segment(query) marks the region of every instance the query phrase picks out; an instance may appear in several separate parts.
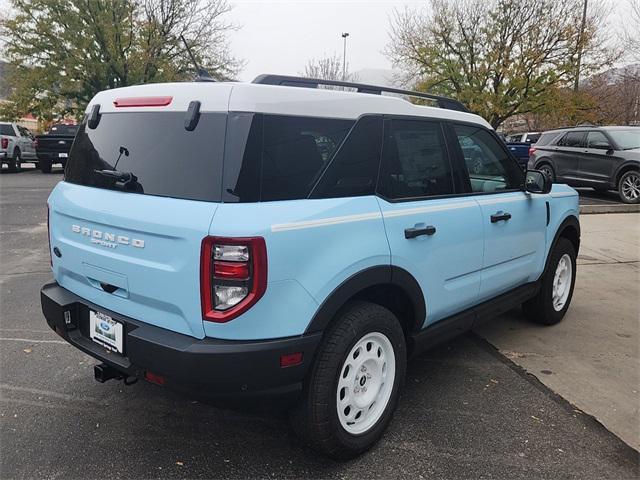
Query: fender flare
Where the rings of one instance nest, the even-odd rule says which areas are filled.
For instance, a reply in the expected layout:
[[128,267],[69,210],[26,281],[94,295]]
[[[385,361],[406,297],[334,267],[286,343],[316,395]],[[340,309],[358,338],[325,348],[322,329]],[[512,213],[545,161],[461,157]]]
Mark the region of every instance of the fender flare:
[[613,176],[612,183],[617,189],[618,183],[624,171],[633,170],[640,170],[640,163],[636,161],[632,160],[628,160],[622,164],[617,167]]
[[577,233],[576,257],[578,255],[579,251],[581,231],[579,222],[578,218],[574,214],[570,214],[562,221],[557,229],[553,240],[551,244],[545,260],[545,266],[543,274],[546,273],[549,266],[550,254],[555,248],[558,241],[563,235],[563,234],[567,228],[575,228]]
[[328,326],[343,305],[352,297],[370,287],[390,284],[400,287],[410,297],[416,323],[412,328],[417,330],[422,324],[426,316],[426,307],[423,292],[417,280],[407,271],[399,267],[391,265],[380,265],[361,270],[345,280],[328,295],[319,307],[305,330],[305,334],[321,332]]

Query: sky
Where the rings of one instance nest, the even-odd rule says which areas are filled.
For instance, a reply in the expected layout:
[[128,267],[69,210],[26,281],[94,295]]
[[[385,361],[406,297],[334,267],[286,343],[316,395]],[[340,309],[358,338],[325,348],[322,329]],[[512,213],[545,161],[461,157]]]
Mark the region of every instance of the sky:
[[[340,33],[348,31],[347,46],[347,61],[352,72],[364,69],[391,69],[392,65],[382,52],[389,41],[389,18],[394,9],[401,9],[405,6],[418,7],[426,5],[427,1],[337,0],[262,0],[229,0],[233,8],[226,18],[242,28],[230,35],[232,52],[238,57],[245,60],[246,64],[239,76],[239,80],[250,81],[260,73],[297,74],[303,72],[308,60],[322,58],[336,53],[342,58],[343,40]],[[629,8],[626,0],[603,0],[612,9],[608,20],[612,25],[610,31],[615,33],[615,25]]]
[[269,1],[238,0],[229,2],[234,6],[227,19],[243,27],[230,35],[232,51],[237,57],[245,60],[246,64],[239,76],[239,80],[250,81],[260,73],[298,74],[304,71],[304,67],[310,59],[317,59],[336,54],[342,59],[343,47],[342,33],[347,31],[347,60],[350,72],[365,69],[391,69],[391,64],[382,52],[388,42],[388,19],[394,8],[401,8],[405,5],[416,6],[426,3],[422,1],[374,1],[356,0],[348,1],[326,0]]
[[[428,5],[427,0],[227,0],[234,8],[224,18],[241,28],[229,34],[231,50],[236,57],[245,61],[245,65],[239,76],[239,80],[250,81],[261,73],[300,74],[310,59],[317,59],[336,54],[341,58],[343,47],[342,32],[348,32],[347,45],[347,59],[350,71],[355,72],[364,69],[391,69],[392,65],[382,52],[389,41],[389,19],[395,9]],[[614,37],[617,24],[624,22],[625,14],[630,10],[628,0],[602,0],[611,8],[608,30]],[[0,0],[0,11],[8,11],[9,0]]]

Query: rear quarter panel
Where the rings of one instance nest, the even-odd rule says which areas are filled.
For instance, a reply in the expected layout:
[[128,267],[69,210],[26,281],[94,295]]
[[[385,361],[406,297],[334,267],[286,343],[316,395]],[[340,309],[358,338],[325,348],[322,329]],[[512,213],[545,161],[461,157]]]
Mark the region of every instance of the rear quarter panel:
[[337,286],[352,275],[369,267],[390,264],[390,253],[381,214],[375,196],[352,198],[285,201],[220,205],[210,228],[210,235],[238,237],[249,236],[261,236],[265,238],[268,261],[268,285],[264,296],[250,309],[239,317],[227,323],[204,322],[206,336],[227,339],[263,339],[302,335],[319,306]]

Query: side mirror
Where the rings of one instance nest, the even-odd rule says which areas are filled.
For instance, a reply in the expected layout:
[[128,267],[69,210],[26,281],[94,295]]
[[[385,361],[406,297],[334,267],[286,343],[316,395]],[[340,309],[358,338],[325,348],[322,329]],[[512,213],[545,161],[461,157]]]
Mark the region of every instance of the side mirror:
[[526,173],[525,188],[527,192],[532,193],[542,194],[546,194],[550,192],[552,187],[552,183],[549,177],[544,174],[543,172],[535,170],[528,170]]

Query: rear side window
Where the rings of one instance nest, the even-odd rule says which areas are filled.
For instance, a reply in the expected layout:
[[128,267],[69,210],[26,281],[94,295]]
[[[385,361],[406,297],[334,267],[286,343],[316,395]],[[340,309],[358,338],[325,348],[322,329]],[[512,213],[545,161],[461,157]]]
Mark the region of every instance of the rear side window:
[[261,201],[302,199],[308,196],[323,170],[333,156],[351,128],[354,122],[350,120],[265,115],[263,129],[261,196]]
[[80,126],[71,150],[65,172],[65,181],[88,186],[137,193],[195,200],[220,201],[222,161],[225,139],[226,113],[202,113],[197,126],[192,132],[184,129],[185,112],[141,112],[136,113],[104,113],[95,129],[89,129],[85,122]]
[[527,134],[525,141],[525,142],[534,144],[540,139],[541,135],[542,134],[536,133],[530,133],[532,134]]
[[12,126],[7,124],[1,124],[0,127],[0,133],[1,135],[10,136],[15,136],[15,134],[14,130]]
[[338,151],[313,191],[312,198],[335,198],[370,195],[375,193],[380,160],[383,126],[382,116],[370,116],[359,119]]
[[495,192],[519,189],[523,185],[524,173],[517,164],[508,154],[493,135],[483,128],[465,125],[453,125],[460,146],[469,175],[472,192]]
[[223,200],[229,202],[241,202],[291,200],[307,198],[345,139],[355,122],[351,120],[242,113],[231,113],[229,117],[224,177]]
[[585,147],[584,136],[585,138],[585,132],[567,132],[558,143],[559,146],[572,147],[576,148]]
[[388,199],[408,199],[452,194],[454,191],[450,164],[442,130],[439,123],[430,121],[393,119],[386,121],[383,152],[383,163],[380,182],[380,193]]
[[553,140],[561,134],[558,132],[549,132],[547,133],[543,133],[540,137],[535,144],[539,146],[544,146],[550,144],[552,140]]

